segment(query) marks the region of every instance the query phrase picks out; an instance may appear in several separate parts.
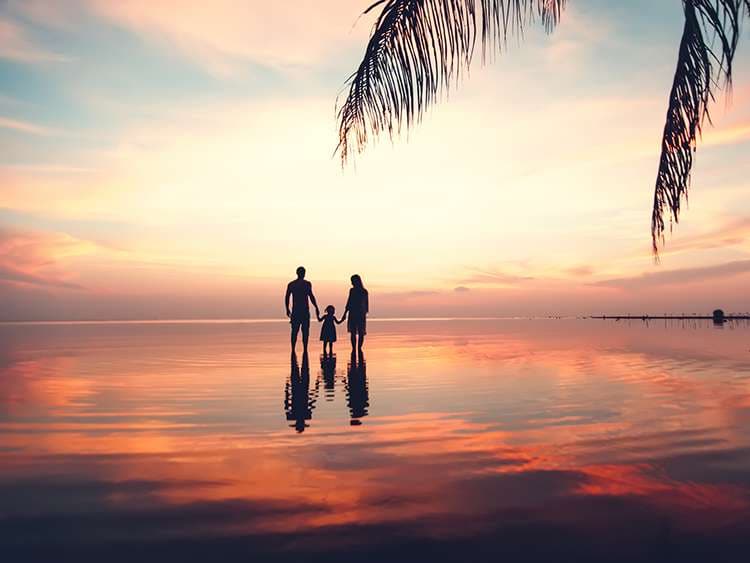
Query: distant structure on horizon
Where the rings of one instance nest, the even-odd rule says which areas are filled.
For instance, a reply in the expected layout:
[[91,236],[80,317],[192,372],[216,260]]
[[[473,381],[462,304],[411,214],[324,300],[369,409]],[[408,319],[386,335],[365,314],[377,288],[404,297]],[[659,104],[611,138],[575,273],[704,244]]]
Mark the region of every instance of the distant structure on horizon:
[[695,314],[691,315],[671,315],[665,314],[661,316],[641,315],[612,315],[590,316],[589,319],[614,320],[640,320],[644,321],[655,320],[711,320],[716,324],[721,324],[735,320],[750,320],[750,314],[734,314],[726,315],[722,309],[715,309],[711,316],[699,315]]

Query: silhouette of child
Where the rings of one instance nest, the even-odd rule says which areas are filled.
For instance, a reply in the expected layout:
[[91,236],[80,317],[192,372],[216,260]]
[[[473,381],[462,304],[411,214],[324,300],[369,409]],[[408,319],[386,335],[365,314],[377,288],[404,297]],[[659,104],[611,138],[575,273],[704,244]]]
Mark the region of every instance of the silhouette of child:
[[343,322],[343,318],[338,320],[335,316],[335,307],[329,304],[325,309],[325,313],[324,317],[318,316],[318,321],[323,323],[321,330],[320,339],[323,343],[323,355],[326,356],[326,344],[329,348],[329,354],[333,355],[333,344],[337,339],[336,329],[335,324],[339,324]]

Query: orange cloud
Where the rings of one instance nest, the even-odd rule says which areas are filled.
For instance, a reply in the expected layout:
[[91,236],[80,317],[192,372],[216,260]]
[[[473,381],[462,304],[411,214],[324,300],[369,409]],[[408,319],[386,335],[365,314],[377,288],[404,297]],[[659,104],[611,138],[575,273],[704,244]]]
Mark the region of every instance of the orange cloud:
[[706,147],[726,145],[742,143],[750,140],[750,123],[745,122],[736,124],[717,130],[708,130],[704,136],[701,145]]
[[92,243],[80,240],[63,233],[45,233],[23,232],[0,229],[0,282],[35,286],[58,287],[70,289],[81,289],[80,285],[72,281],[59,267],[59,263],[67,258],[90,253],[97,247]]

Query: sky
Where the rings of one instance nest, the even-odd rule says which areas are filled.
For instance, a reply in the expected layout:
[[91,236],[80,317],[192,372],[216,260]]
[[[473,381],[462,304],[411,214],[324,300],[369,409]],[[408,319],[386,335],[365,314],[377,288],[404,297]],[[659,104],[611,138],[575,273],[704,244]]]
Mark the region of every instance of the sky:
[[680,0],[571,0],[558,28],[549,36],[534,26],[491,64],[475,64],[458,89],[429,111],[420,125],[392,143],[382,139],[343,170],[334,152],[337,142],[336,101],[362,54],[376,14],[360,15],[371,2],[352,0],[297,0],[293,2],[138,0],[0,0],[0,320],[283,318],[283,293],[297,266],[305,265],[320,302],[343,308],[350,274],[360,273],[371,292],[372,317],[571,315],[578,314],[749,311],[750,267],[750,26],[743,30],[731,100],[720,96],[713,108],[714,123],[699,142],[689,204],[655,265],[651,252],[650,214],[661,136],[682,25]]

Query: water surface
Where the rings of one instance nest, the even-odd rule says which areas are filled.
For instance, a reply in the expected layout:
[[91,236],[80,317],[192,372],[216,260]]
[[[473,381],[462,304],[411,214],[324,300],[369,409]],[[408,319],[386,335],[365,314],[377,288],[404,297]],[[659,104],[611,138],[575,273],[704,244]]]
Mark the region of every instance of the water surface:
[[63,554],[80,561],[242,559],[264,561],[485,561],[746,561],[750,537],[750,329],[743,325],[556,320],[372,321],[363,359],[350,356],[345,338],[338,343],[336,360],[322,362],[316,340],[307,358],[290,356],[285,323],[225,323],[0,325],[0,545],[12,561],[48,560]]

